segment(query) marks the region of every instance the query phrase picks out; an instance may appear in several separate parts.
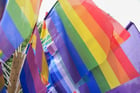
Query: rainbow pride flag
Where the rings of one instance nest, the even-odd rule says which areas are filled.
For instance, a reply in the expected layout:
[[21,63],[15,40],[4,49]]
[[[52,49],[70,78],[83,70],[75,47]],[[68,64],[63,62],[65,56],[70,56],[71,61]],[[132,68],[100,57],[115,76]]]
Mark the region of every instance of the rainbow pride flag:
[[[23,0],[25,1],[17,0],[9,0],[7,3],[6,8],[3,15],[1,20],[0,23],[0,59],[4,61],[6,61],[11,55],[13,53],[15,49],[17,49],[19,45],[23,42],[23,40],[27,38],[31,33],[37,20],[40,7],[41,1],[43,0]],[[2,1],[4,0],[0,0]]]
[[2,70],[1,63],[0,64],[0,92],[3,88],[5,83]]
[[46,93],[47,90],[45,85],[42,83],[39,72],[38,73],[38,68],[36,64],[35,63],[35,58],[33,50],[31,46],[32,45],[29,45],[28,52],[27,51],[27,56],[24,63],[20,76],[20,80],[23,92],[24,93]]
[[48,14],[46,18],[46,22],[48,30],[53,39],[63,61],[73,82],[79,86],[80,93],[103,93],[120,85],[140,75],[135,68],[121,47],[120,44],[122,44],[128,39],[130,35],[120,24],[107,14],[98,8],[92,1],[93,0],[59,0],[54,6]]
[[38,69],[39,72],[42,80],[44,84],[47,84],[48,82],[48,65],[46,59],[46,57],[43,50],[42,45],[40,38],[39,31],[38,33],[38,29],[36,26],[35,28],[31,38],[31,42],[35,57],[35,64],[37,65]]

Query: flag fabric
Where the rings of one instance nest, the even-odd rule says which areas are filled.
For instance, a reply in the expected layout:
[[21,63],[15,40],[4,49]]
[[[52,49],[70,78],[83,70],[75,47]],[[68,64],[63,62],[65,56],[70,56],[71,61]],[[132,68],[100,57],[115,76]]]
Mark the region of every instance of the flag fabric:
[[30,44],[29,46],[29,50],[28,48],[27,56],[24,63],[20,76],[20,80],[23,92],[24,93],[46,93],[47,90],[45,85],[42,83],[38,69],[37,65],[35,63],[35,58],[33,50]]
[[49,65],[49,70],[50,76],[49,76],[51,80],[52,81],[48,83],[50,84],[48,88],[48,92],[52,93],[50,92],[52,92],[51,88],[53,87],[58,93],[74,93],[74,91],[78,91],[76,87],[76,84],[74,84],[69,76],[69,73],[67,73],[67,70],[62,61],[60,54],[57,52],[57,53],[53,55],[55,56],[50,55],[48,59],[49,61],[47,62],[51,63]]
[[[1,63],[0,64],[0,91],[3,89],[5,83],[2,70]],[[2,92],[0,92],[0,93],[1,93]]]
[[126,28],[130,34],[131,35],[127,41],[122,44],[121,45],[122,48],[128,57],[130,61],[131,59],[131,62],[139,73],[140,73],[140,64],[139,66],[140,62],[140,57],[139,59],[140,53],[140,48],[139,50],[140,46],[140,33],[134,23],[130,22]]
[[5,9],[7,0],[0,0],[0,21],[3,15],[3,13]]
[[116,88],[106,93],[140,93],[140,77],[138,77],[134,79]]
[[43,21],[41,33],[41,37],[40,35],[42,45],[43,47],[44,52],[47,52],[48,51],[47,48],[52,42],[52,40],[50,35],[47,29],[46,28],[46,23],[47,22]]
[[6,93],[6,87],[3,87],[0,91],[0,93]]
[[43,50],[42,45],[40,38],[39,31],[38,33],[38,29],[39,28],[35,27],[33,34],[31,38],[32,38],[31,42],[35,57],[35,64],[37,65],[38,69],[39,72],[42,80],[44,84],[47,84],[48,82],[48,64],[47,63],[45,54]]
[[73,83],[72,82],[71,78],[69,77],[69,73],[66,72],[68,72],[66,68],[63,63],[63,61],[60,55],[58,50],[57,49],[55,44],[54,43],[54,42],[51,37],[46,27],[46,25],[45,20],[43,23],[41,35],[42,44],[45,49],[44,49],[46,56],[49,68],[49,78],[47,87],[48,93],[74,93],[72,92],[77,91],[76,89],[76,85]]
[[[122,44],[121,45],[122,48],[128,57],[131,61],[134,66],[139,73],[140,73],[140,64],[139,66],[140,62],[140,58],[139,60],[140,52],[140,48],[139,50],[140,44],[140,34],[137,28],[134,23],[130,22],[126,28],[130,34],[131,35],[127,41]],[[114,89],[106,93],[139,93],[140,91],[140,77],[138,77],[134,79]]]
[[122,44],[129,38],[130,34],[117,22],[111,17],[107,14],[98,8],[92,1],[93,0],[59,0],[54,6],[48,14],[46,18],[46,24],[49,32],[61,56],[63,61],[62,61],[68,72],[71,79],[74,84],[78,85],[78,90],[79,88],[80,93],[94,93],[92,92],[99,93],[103,93],[120,85],[140,75],[135,68],[121,47],[120,44]]
[[[6,8],[3,14],[2,18],[0,22],[0,56],[1,54],[0,58],[1,60],[6,61],[11,55],[14,51],[23,41],[25,39],[30,35],[32,31],[37,20],[40,6],[41,2],[41,0],[23,0],[25,1],[17,0],[9,0],[7,3]],[[0,1],[4,1],[6,0],[2,0]]]

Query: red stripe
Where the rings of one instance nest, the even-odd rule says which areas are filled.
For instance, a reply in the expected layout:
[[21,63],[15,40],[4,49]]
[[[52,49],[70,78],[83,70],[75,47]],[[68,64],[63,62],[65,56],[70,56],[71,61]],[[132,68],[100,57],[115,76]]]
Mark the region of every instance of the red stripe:
[[[92,0],[85,0],[82,4],[87,10],[96,21],[101,27],[110,39],[112,36],[113,31],[117,32],[119,35],[123,40],[123,41],[127,40],[130,35],[125,29],[126,28],[124,28],[116,21],[110,16],[108,16],[110,15],[106,13],[100,9],[92,2],[90,1]],[[90,2],[92,3],[89,3]]]
[[125,54],[122,49],[119,45],[115,39],[113,39],[112,43],[111,46],[112,44],[111,48],[117,58],[124,69],[130,78],[131,79],[136,78],[134,77],[140,76],[140,74],[139,74],[131,63],[127,56]]
[[[90,3],[86,1],[91,1],[92,0],[85,0],[85,2],[82,3],[82,4],[87,10],[96,21],[107,35],[109,39],[112,39],[111,49],[112,49],[115,55],[124,69],[128,75],[131,80],[133,78],[139,76],[139,74],[129,60],[123,51],[119,44],[113,36],[112,38],[113,30],[115,29],[115,32],[117,29],[117,33],[121,33],[120,34],[119,36],[124,40],[125,40],[129,37],[129,33],[116,21],[111,17],[104,12],[100,9],[97,7],[96,7],[94,3]],[[113,24],[115,28],[114,29],[113,28]],[[117,50],[113,50],[116,48],[117,48]],[[110,23],[112,22],[115,24]]]
[[[128,75],[130,79],[131,79],[140,75],[138,73],[127,57],[121,48],[119,44],[115,38],[113,37],[112,36],[114,29],[116,33],[117,32],[122,39],[125,40],[129,37],[129,33],[116,21],[111,17],[96,6],[91,0],[87,0],[83,1],[84,0],[79,0],[74,2],[73,0],[69,0],[69,2],[73,5],[78,4],[82,4],[96,21],[107,35],[109,39],[112,39],[111,48],[113,51],[115,55],[119,61],[121,65],[124,69]],[[117,49],[117,50],[114,49],[118,48]]]

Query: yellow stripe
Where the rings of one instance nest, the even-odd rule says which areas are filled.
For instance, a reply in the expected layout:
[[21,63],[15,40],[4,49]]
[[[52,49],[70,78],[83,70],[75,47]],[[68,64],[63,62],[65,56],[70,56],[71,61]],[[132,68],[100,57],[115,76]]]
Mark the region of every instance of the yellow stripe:
[[99,66],[105,77],[108,83],[111,88],[111,89],[116,87],[117,86],[121,85],[120,84],[120,83],[113,71],[109,64],[107,60],[106,60]]
[[[24,13],[28,20],[32,28],[33,28],[37,19],[37,15],[35,14],[31,3],[30,0],[16,0],[16,2],[21,9],[23,13]],[[23,20],[24,20],[24,19],[23,18]],[[22,24],[21,23],[21,25],[22,25]]]
[[59,0],[61,5],[67,16],[77,31],[80,36],[83,40],[90,51],[95,58],[99,65],[100,64],[104,61],[103,60],[107,59],[106,58],[106,55],[102,48],[100,46],[97,41],[92,35],[88,29],[82,21],[75,12],[70,5],[66,0]]
[[47,82],[48,80],[48,67],[45,56],[44,51],[42,54],[42,68],[41,73],[45,79]]
[[94,37],[92,35],[88,29],[82,21],[78,16],[70,5],[67,1],[68,0],[59,0],[60,3],[65,13],[75,28],[80,36],[83,40],[90,51],[95,58],[99,65],[105,77],[111,88],[113,88],[119,85],[120,85],[120,84],[115,74],[112,70],[110,66],[107,61],[103,61],[106,60],[106,55],[105,53]]
[[36,49],[36,43],[37,39],[35,34],[33,34],[32,39],[32,48],[35,49]]
[[41,34],[40,38],[43,39],[45,39],[47,35],[49,35],[48,31],[49,30],[45,29],[42,28]]

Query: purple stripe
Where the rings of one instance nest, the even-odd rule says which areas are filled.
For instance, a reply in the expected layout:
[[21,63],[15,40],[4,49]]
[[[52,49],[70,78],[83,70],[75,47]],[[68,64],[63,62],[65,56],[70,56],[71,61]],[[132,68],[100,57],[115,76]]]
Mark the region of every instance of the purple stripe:
[[51,55],[54,55],[56,53],[57,49],[54,43],[54,41],[52,44],[47,47],[49,48],[47,48]]
[[35,27],[34,33],[37,39],[36,43],[35,56],[35,61],[40,71],[42,70],[42,54],[43,50],[41,42],[39,33],[37,27]]
[[59,93],[66,93],[66,92],[62,85],[61,84],[60,80],[59,82],[55,83],[54,88],[55,86],[56,91]]
[[36,92],[39,93],[43,93],[41,91],[46,89],[45,85],[43,85],[40,78],[39,73],[37,69],[37,67],[34,62],[36,62],[34,60],[34,56],[33,51],[30,45],[27,56],[27,61],[29,65],[30,70],[32,75],[35,86]]
[[89,89],[87,85],[88,84],[84,84],[80,86],[79,89],[80,93],[90,93]]
[[3,15],[4,10],[6,5],[7,0],[0,0],[0,22]]
[[4,55],[6,56],[2,56],[1,60],[2,59],[4,61],[6,61],[11,55],[14,51],[15,49],[14,48],[9,41],[5,35],[5,34],[2,29],[0,25],[0,44],[3,44],[1,45],[0,46],[0,50],[2,50]]
[[5,11],[3,19],[1,21],[1,27],[3,30],[7,38],[12,45],[15,49],[19,47],[18,46],[22,43],[24,39],[23,39],[16,26],[8,13],[8,11]]
[[27,57],[24,62],[24,63],[20,76],[20,81],[22,88],[23,93],[36,93],[35,90],[35,88],[33,78],[31,74],[27,60]]
[[140,34],[138,30],[134,24],[133,23],[129,23],[131,24],[127,27],[127,29],[131,35],[128,40],[121,45],[122,48],[129,59],[137,71],[140,73]]
[[0,76],[3,75],[1,63],[0,64]]
[[136,78],[118,87],[106,93],[140,93],[140,77],[139,77],[137,78]]
[[49,22],[49,24],[47,24],[48,28],[49,31],[51,36],[52,36],[52,40],[53,39],[55,43],[62,58],[64,63],[70,74],[74,82],[77,83],[80,79],[81,78],[80,75],[77,70],[71,58],[65,45],[63,40],[60,35],[61,34],[58,34],[57,30],[54,25],[54,24],[51,19],[48,18],[46,22]]

